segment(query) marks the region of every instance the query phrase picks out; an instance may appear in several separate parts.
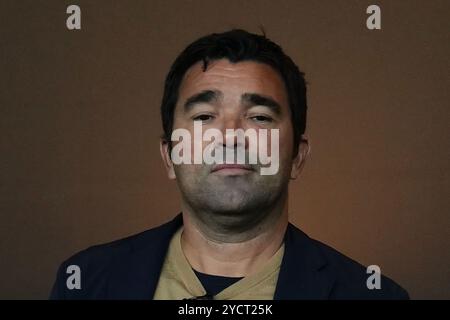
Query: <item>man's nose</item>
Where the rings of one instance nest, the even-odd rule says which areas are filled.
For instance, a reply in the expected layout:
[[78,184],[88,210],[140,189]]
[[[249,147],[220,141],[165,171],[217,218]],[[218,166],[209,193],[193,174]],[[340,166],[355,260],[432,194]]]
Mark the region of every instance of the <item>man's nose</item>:
[[[238,117],[229,117],[223,121],[222,134],[224,138],[223,141],[224,148],[226,145],[236,147],[239,145],[237,144],[242,144],[242,140],[237,138],[237,129],[242,129],[238,131],[245,131],[245,128],[243,128],[243,124],[241,119]],[[245,145],[245,140],[244,143]]]

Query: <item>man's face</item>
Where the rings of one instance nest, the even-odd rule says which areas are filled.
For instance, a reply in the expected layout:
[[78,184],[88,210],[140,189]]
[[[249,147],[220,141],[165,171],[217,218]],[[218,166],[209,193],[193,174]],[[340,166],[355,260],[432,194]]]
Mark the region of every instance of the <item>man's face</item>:
[[[245,228],[263,218],[262,214],[287,195],[287,187],[290,177],[296,178],[298,168],[293,152],[293,131],[287,93],[282,78],[271,66],[251,61],[232,63],[225,59],[209,62],[207,71],[203,72],[202,63],[194,64],[185,74],[179,90],[179,96],[174,115],[174,129],[187,129],[194,138],[194,121],[201,121],[203,132],[210,128],[219,129],[223,134],[225,144],[227,140],[226,129],[253,129],[257,132],[262,129],[279,129],[279,152],[279,171],[273,175],[260,175],[260,164],[252,164],[245,168],[227,168],[217,171],[217,165],[197,164],[187,164],[173,165],[168,158],[168,146],[163,146],[163,154],[168,165],[169,177],[176,179],[184,201],[205,222],[220,219],[220,223],[228,225],[232,228]],[[194,148],[192,147],[192,159],[194,159]],[[203,148],[210,143],[205,141]]]

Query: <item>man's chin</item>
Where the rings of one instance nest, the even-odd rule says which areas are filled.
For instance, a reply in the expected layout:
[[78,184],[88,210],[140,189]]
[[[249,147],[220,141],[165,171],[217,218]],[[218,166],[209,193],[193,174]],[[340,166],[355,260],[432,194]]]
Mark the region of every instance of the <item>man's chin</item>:
[[255,171],[246,169],[238,168],[225,168],[223,169],[211,172],[212,175],[224,177],[232,177],[248,175],[249,175],[256,172]]

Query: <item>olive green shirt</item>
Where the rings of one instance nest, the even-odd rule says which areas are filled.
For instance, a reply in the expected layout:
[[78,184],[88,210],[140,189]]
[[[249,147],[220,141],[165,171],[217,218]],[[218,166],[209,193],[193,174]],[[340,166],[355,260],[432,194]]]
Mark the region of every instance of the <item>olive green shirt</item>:
[[[206,291],[192,269],[182,250],[181,241],[181,235],[184,227],[181,227],[172,238],[168,249],[154,296],[154,300],[175,300],[188,299],[205,295]],[[270,259],[267,264],[263,266],[256,272],[245,277],[233,284],[214,296],[214,299],[223,300],[269,300],[273,299],[278,278],[280,267],[284,252],[284,243]]]

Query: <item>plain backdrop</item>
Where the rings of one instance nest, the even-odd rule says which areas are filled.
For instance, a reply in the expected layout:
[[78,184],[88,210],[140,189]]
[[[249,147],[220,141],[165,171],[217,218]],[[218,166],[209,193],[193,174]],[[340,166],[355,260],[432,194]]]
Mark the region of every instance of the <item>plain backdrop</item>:
[[[186,45],[203,35],[239,27],[258,34],[260,25],[264,26],[268,37],[281,45],[307,75],[309,108],[307,130],[313,150],[301,177],[292,183],[290,189],[290,218],[309,235],[330,245],[365,265],[374,264],[408,290],[412,298],[450,298],[449,133],[450,1],[355,1],[264,1],[166,1],[4,1],[0,1],[0,215],[0,299],[47,299],[58,265],[72,254],[89,246],[114,240],[154,227],[174,217],[179,211],[179,198],[176,183],[168,180],[159,153],[159,137],[162,133],[159,111],[164,78],[173,60]],[[66,7],[78,3],[82,13],[82,30],[70,31],[66,28]],[[382,30],[367,30],[366,9],[371,3],[381,6]]]

